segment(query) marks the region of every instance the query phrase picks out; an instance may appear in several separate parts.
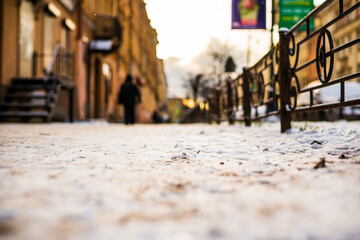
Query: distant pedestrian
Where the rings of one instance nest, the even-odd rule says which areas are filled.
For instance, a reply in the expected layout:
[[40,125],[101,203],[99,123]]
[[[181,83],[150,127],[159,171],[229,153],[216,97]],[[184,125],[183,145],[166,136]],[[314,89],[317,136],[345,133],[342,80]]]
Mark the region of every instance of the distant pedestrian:
[[135,107],[136,103],[140,103],[141,101],[141,96],[139,91],[136,85],[132,83],[132,77],[129,73],[125,78],[125,83],[121,86],[118,98],[118,102],[119,104],[123,104],[125,109],[125,124],[134,124],[135,122]]
[[163,121],[162,117],[161,116],[160,111],[156,108],[153,113],[152,116],[153,123],[158,124],[158,123],[162,123]]

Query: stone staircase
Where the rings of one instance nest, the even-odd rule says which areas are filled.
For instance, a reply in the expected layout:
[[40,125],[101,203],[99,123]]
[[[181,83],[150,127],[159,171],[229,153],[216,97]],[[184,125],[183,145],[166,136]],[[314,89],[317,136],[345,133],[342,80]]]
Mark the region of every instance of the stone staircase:
[[13,122],[50,122],[52,117],[61,88],[59,79],[56,77],[38,77],[36,78],[13,78],[10,87],[8,87],[2,103],[0,106],[0,121]]

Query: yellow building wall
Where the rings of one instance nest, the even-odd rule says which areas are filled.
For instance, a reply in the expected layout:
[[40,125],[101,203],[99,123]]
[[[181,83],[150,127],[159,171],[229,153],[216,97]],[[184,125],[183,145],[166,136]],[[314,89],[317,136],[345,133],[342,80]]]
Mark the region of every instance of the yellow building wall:
[[[138,86],[142,96],[143,101],[137,107],[137,121],[142,122],[151,122],[151,114],[156,108],[155,92],[153,88],[156,77],[153,75],[157,73],[153,71],[154,67],[149,62],[148,53],[144,50],[147,48],[156,48],[156,46],[147,46],[146,43],[142,37],[140,30],[145,32],[144,28],[138,28],[133,26],[139,26],[138,21],[134,14],[130,19],[126,19],[122,22],[123,30],[123,43],[119,50],[121,66],[118,72],[118,82],[116,90],[117,93],[127,74],[130,72],[133,76],[135,83],[139,78],[142,84]],[[117,106],[116,98],[114,98],[115,117],[116,121],[123,119],[123,106]],[[123,11],[124,15],[127,13],[127,9]]]
[[[2,47],[1,43],[3,42],[3,20],[0,16],[0,102],[3,96],[3,91],[1,87],[2,85],[2,54]],[[2,17],[3,13],[3,2],[0,2],[0,14]]]
[[83,5],[82,3],[83,8],[90,18],[94,19],[96,15],[112,15],[117,16],[118,14],[118,9],[119,1],[121,0],[83,0]]
[[18,53],[18,17],[18,13],[17,1],[9,0],[3,0],[1,4],[3,4],[2,15],[3,22],[2,31],[3,32],[1,41],[0,42],[2,51],[1,54],[1,79],[0,83],[4,86],[8,86],[11,82],[11,78],[17,76],[18,70],[18,63],[17,59]]
[[[62,22],[64,18],[69,18],[76,24],[76,30],[70,33],[70,47],[69,52],[74,53],[76,58],[75,67],[75,82],[76,86],[75,101],[75,119],[93,118],[99,115],[111,121],[122,121],[123,115],[123,109],[117,102],[117,96],[119,89],[125,78],[126,74],[131,73],[135,79],[140,79],[139,86],[143,101],[138,107],[138,119],[142,122],[151,122],[151,115],[164,97],[166,89],[158,85],[166,80],[156,55],[156,47],[158,43],[156,30],[152,28],[146,12],[144,0],[130,0],[126,1],[116,0],[82,0],[82,7],[70,12],[60,3],[56,0],[48,0],[46,1],[38,1],[36,6],[34,26],[34,50],[38,53],[44,53],[44,35],[49,33],[44,33],[44,4],[51,2],[61,11],[61,17],[52,19],[54,23],[53,42],[53,50],[57,41],[61,40]],[[10,84],[12,78],[18,76],[19,71],[18,48],[19,9],[18,0],[2,0],[1,5],[1,21],[0,80],[1,88],[4,88]],[[88,63],[87,44],[93,39],[94,23],[95,18],[100,15],[111,16],[118,16],[122,29],[121,47],[111,54],[95,54],[90,57],[90,79],[88,79]],[[102,82],[96,85],[95,72],[95,59],[99,60],[100,67],[105,63],[111,67],[111,79],[105,83],[105,78],[101,72],[99,78]],[[37,76],[43,75],[44,65],[37,63]],[[67,113],[67,106],[60,106],[60,112]],[[87,91],[88,87],[90,92],[89,97]],[[96,115],[96,111],[101,113]]]
[[[158,95],[158,79],[163,77],[159,76],[158,65],[158,60],[156,56],[156,46],[158,43],[156,30],[151,27],[149,18],[148,18],[143,0],[133,0],[131,1],[120,1],[120,12],[119,16],[123,27],[123,42],[120,51],[121,61],[125,64],[123,70],[132,74],[135,79],[139,78],[143,84],[140,88],[143,100],[142,103],[137,106],[137,119],[141,122],[152,122],[151,116],[159,104],[157,102],[156,95]],[[125,78],[121,78],[122,83]]]

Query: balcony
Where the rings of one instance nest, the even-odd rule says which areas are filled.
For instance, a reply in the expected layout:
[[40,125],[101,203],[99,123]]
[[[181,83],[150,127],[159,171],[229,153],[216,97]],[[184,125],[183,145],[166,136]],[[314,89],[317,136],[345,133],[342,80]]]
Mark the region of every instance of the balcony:
[[91,51],[94,52],[110,53],[118,49],[121,43],[122,35],[122,28],[118,18],[113,16],[105,15],[96,15],[94,21],[95,25],[94,34],[94,40],[90,42],[89,46]]

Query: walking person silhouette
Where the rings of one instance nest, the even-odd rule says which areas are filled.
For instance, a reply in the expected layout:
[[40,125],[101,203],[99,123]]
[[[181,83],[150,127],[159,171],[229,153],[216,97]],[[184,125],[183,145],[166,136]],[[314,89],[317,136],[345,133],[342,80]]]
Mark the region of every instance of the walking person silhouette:
[[121,86],[118,98],[118,102],[119,104],[123,104],[125,109],[125,124],[134,124],[135,122],[135,107],[136,103],[140,103],[141,101],[141,95],[136,85],[132,83],[132,76],[129,74],[127,74],[125,81]]

